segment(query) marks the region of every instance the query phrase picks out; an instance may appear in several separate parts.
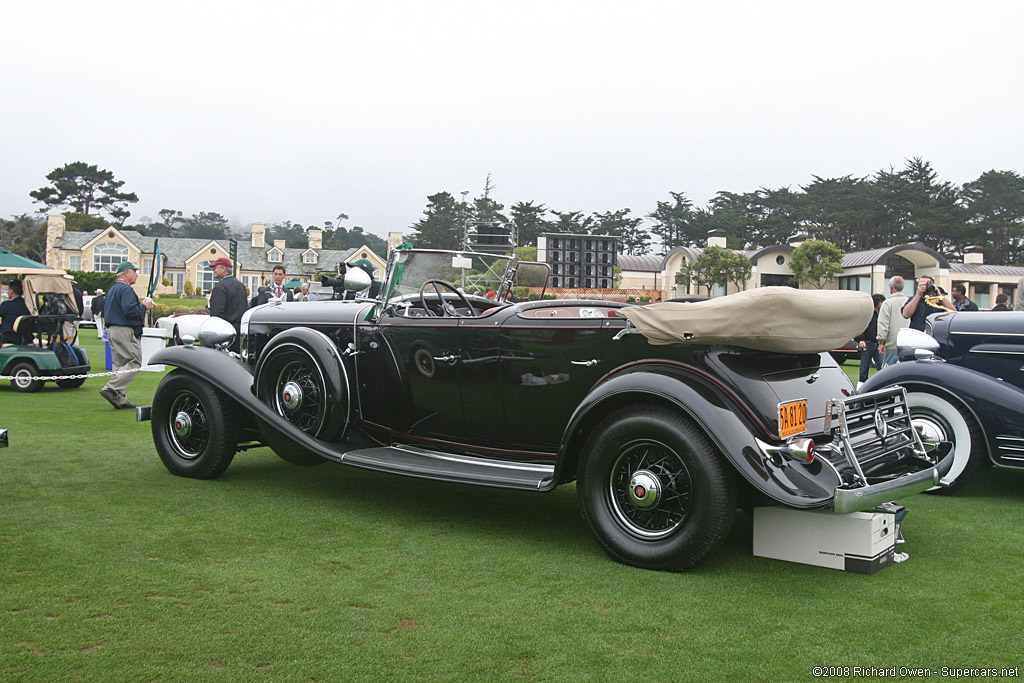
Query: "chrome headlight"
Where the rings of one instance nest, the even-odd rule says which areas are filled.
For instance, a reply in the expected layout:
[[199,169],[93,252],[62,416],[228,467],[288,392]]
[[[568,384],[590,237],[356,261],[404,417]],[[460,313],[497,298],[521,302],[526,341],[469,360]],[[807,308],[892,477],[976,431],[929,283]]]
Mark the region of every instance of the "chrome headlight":
[[900,361],[914,360],[934,357],[935,352],[939,349],[939,343],[931,336],[921,331],[910,328],[905,328],[898,331],[897,340],[898,357]]

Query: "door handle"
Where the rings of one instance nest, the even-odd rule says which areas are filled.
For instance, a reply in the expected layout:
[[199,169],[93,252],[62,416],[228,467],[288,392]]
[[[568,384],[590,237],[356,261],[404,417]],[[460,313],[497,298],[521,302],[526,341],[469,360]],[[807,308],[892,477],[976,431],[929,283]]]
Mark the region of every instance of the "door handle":
[[597,365],[600,361],[596,359],[590,359],[592,360],[580,361],[571,361],[571,364],[576,365],[580,365],[590,367]]

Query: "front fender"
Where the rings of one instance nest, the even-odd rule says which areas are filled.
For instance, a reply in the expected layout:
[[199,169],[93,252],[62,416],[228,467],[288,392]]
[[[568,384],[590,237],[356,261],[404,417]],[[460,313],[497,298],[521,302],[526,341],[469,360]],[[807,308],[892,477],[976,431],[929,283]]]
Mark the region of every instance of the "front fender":
[[249,366],[222,351],[193,346],[179,346],[162,349],[153,355],[151,363],[171,365],[188,371],[207,381],[254,415],[270,424],[291,441],[320,456],[335,461],[341,461],[343,453],[330,445],[311,436],[280,416],[268,405],[257,398],[253,391],[254,376]]
[[198,346],[171,346],[158,350],[151,358],[150,363],[169,365],[188,370],[198,376],[241,403],[246,405],[255,400],[252,390],[253,380],[252,370],[244,363],[231,356],[226,352]]
[[[642,371],[625,372],[601,383],[581,403],[575,411],[563,436],[559,452],[559,469],[577,461],[589,432],[608,412],[620,405],[630,405],[650,399],[673,405],[695,422],[708,436],[737,472],[757,490],[775,501],[795,507],[805,508],[822,506],[831,501],[838,479],[832,470],[817,463],[784,462],[781,466],[773,464],[761,447],[750,425],[739,418],[736,413],[744,408],[708,384],[667,369],[657,370],[646,369]],[[562,471],[556,473],[556,480],[565,480]]]

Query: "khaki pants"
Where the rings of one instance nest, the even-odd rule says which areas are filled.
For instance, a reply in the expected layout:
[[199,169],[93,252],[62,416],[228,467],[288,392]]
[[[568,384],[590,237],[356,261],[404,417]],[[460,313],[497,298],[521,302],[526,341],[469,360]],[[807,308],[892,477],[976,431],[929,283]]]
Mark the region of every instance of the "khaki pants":
[[[110,344],[113,370],[132,369],[138,370],[141,366],[141,340],[135,337],[133,328],[120,326],[107,327],[108,340]],[[115,392],[120,403],[127,402],[126,389],[135,376],[137,372],[124,372],[126,373],[113,375],[110,380],[104,387]]]

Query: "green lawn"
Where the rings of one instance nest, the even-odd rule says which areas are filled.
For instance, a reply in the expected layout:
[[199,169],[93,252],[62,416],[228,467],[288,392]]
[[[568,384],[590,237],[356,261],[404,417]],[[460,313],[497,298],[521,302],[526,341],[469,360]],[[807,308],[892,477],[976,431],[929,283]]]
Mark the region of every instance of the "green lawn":
[[[169,475],[155,454],[148,423],[135,423],[132,411],[115,411],[96,393],[106,380],[98,378],[73,391],[48,387],[30,396],[0,386],[0,426],[10,429],[12,446],[0,452],[0,680],[517,680],[811,680],[813,666],[1019,667],[1024,644],[1021,627],[1024,472],[989,469],[956,497],[917,496],[905,501],[911,511],[904,528],[910,560],[871,577],[752,557],[752,516],[740,512],[725,547],[693,572],[670,574],[628,568],[605,557],[580,517],[571,485],[543,495],[425,482],[328,464],[310,469],[287,465],[266,448],[240,453],[223,477],[210,482]],[[128,389],[130,401],[148,404],[160,375],[142,372]],[[84,336],[96,366],[102,366],[101,350],[87,329]]]

